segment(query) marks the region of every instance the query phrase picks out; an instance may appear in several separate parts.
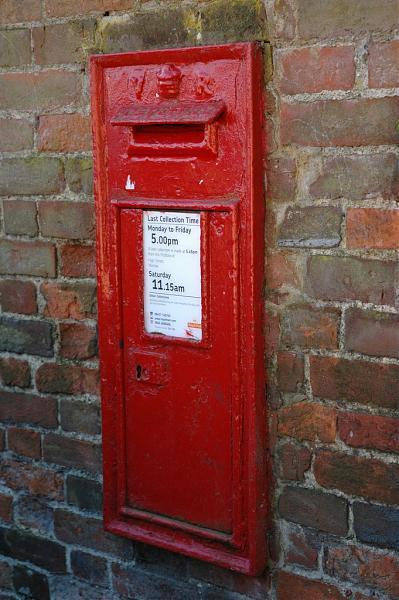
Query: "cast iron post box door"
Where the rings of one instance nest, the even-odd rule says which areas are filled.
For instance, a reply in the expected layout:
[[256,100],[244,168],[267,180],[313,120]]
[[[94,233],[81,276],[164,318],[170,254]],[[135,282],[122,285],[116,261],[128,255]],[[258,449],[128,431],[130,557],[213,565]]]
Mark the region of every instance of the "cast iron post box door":
[[266,553],[267,476],[262,313],[264,206],[262,178],[263,140],[261,54],[257,44],[237,44],[224,46],[191,48],[91,57],[97,224],[100,349],[103,417],[104,479],[104,524],[108,531],[206,560],[249,574],[257,574],[265,567]]

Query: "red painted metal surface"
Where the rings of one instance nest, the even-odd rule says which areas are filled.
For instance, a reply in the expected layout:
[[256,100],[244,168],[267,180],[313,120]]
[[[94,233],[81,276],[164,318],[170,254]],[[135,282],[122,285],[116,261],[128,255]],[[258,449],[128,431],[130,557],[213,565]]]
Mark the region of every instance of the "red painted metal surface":
[[[262,294],[264,245],[262,60],[257,44],[237,44],[224,46],[191,48],[91,57],[98,263],[100,350],[103,415],[104,479],[104,521],[106,530],[253,575],[262,572],[266,561],[266,521],[268,496]],[[199,340],[146,332],[144,312],[144,263],[143,220],[147,210],[200,214],[202,336]]]

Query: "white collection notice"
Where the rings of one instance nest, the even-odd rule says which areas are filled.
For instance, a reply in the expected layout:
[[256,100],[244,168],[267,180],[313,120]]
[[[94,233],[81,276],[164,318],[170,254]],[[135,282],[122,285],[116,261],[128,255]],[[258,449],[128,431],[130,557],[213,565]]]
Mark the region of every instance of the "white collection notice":
[[156,333],[180,338],[198,340],[202,340],[201,261],[200,244],[201,236],[200,213],[184,212],[143,211],[144,278],[144,300],[145,328],[148,333]]

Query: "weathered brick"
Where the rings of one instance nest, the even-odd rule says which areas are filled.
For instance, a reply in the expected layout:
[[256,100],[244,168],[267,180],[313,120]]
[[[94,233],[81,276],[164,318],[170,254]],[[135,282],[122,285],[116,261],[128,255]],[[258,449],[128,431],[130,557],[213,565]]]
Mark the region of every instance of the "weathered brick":
[[332,357],[311,356],[310,361],[311,382],[314,396],[337,401],[352,402],[366,405],[393,409],[397,408],[397,391],[399,383],[399,366],[373,363],[357,360],[349,360]]
[[297,527],[298,526],[291,525],[286,534],[285,544],[283,545],[285,559],[285,563],[293,564],[299,566],[309,569],[317,569],[319,551],[321,546],[321,541],[317,539],[317,535],[313,531]]
[[46,498],[27,495],[19,495],[17,502],[15,513],[15,517],[17,522],[24,527],[29,529],[34,532],[44,536],[52,536],[54,516],[53,515],[53,511]]
[[88,510],[94,512],[102,512],[102,505],[103,497],[101,484],[95,481],[72,475],[67,476],[67,499],[68,503],[76,506],[81,509]]
[[36,202],[16,200],[3,200],[3,215],[5,232],[12,235],[25,235],[33,237],[37,235],[38,231],[36,216]]
[[349,350],[374,356],[386,356],[399,358],[399,315],[372,311],[365,311],[358,309],[351,309],[346,314],[345,339],[345,348]]
[[277,349],[279,345],[280,335],[280,319],[278,314],[273,314],[269,311],[266,316],[265,328],[266,348],[266,352],[267,356],[271,356]]
[[300,346],[306,348],[314,347],[334,349],[338,347],[338,334],[340,319],[340,311],[336,309],[324,308],[319,308],[307,305],[294,305],[287,308],[284,313],[282,324],[282,343],[288,346]]
[[[197,586],[174,581],[164,576],[155,575],[152,571],[142,569],[138,567],[127,567],[114,563],[112,566],[113,584],[116,591],[123,596],[136,598],[147,594],[149,598],[160,600],[163,598],[170,598],[174,600],[183,600],[188,597],[191,600],[200,600],[200,596],[201,592]],[[212,600],[212,595],[209,599]]]
[[43,574],[21,565],[16,565],[14,569],[13,580],[14,587],[17,593],[21,593],[25,596],[28,595],[33,600],[50,600],[50,592],[47,577]]
[[99,378],[98,370],[86,367],[82,367],[73,365],[65,365],[53,363],[45,363],[39,367],[36,376],[36,381],[39,391],[44,392],[70,394],[98,394]]
[[12,522],[13,502],[13,498],[11,495],[0,493],[0,520],[7,522]]
[[336,587],[330,584],[312,579],[307,579],[301,576],[289,572],[279,571],[277,574],[277,596],[278,600],[293,600],[294,598],[303,599],[308,598],[312,600],[345,600],[345,595],[339,591]]
[[44,236],[72,239],[93,238],[94,234],[94,209],[92,205],[84,202],[52,201],[42,201],[38,203],[38,213],[40,229]]
[[33,142],[33,126],[27,121],[23,119],[2,118],[0,121],[0,152],[11,152],[28,149],[32,148]]
[[295,35],[296,23],[296,6],[293,0],[275,0],[271,6],[270,11],[266,4],[267,18],[271,25],[270,32],[272,39],[280,41],[280,40],[289,41],[293,39]]
[[71,552],[71,566],[73,574],[78,577],[96,585],[107,585],[108,577],[106,559],[78,550]]
[[293,159],[286,157],[277,158],[268,160],[266,168],[267,182],[267,197],[275,201],[281,201],[285,202],[294,200],[296,189],[296,163]]
[[276,80],[280,90],[284,94],[312,93],[336,89],[347,90],[353,87],[355,80],[354,46],[339,46],[337,47],[318,47],[283,50],[277,53],[277,76]]
[[42,113],[48,111],[53,111],[68,106],[77,104],[80,98],[81,88],[80,74],[63,70],[45,70],[40,72],[30,73],[0,73],[0,109],[27,110],[33,110]]
[[83,324],[69,323],[60,323],[60,355],[63,357],[73,359],[87,359],[97,355],[97,336],[96,329]]
[[335,441],[336,433],[336,423],[337,417],[335,409],[315,403],[305,402],[301,402],[282,408],[278,414],[278,432],[280,436],[286,436],[293,437],[301,441],[306,440],[312,441],[319,440],[327,443]]
[[314,472],[317,482],[324,487],[340,490],[345,493],[355,496],[363,496],[368,499],[393,504],[397,502],[399,491],[399,465],[385,463],[375,459],[371,459],[359,456],[347,455],[339,452],[319,451],[316,455],[314,467]]
[[8,448],[16,454],[35,459],[40,459],[41,453],[41,438],[40,433],[31,430],[13,427],[8,429]]
[[8,590],[13,589],[12,579],[12,575],[13,569],[11,565],[4,561],[0,561],[0,588],[3,590]]
[[354,447],[361,447],[399,453],[399,422],[397,418],[390,418],[386,417],[356,413],[340,413],[338,417],[338,429],[340,438],[348,445]]
[[21,463],[14,460],[5,460],[4,457],[0,463],[0,480],[9,488],[19,491],[25,491],[35,496],[44,496],[56,500],[63,500],[63,479],[61,475],[54,471],[30,464]]
[[298,270],[298,267],[295,261],[295,257],[280,252],[276,252],[267,256],[266,267],[266,284],[268,289],[278,289],[286,285],[296,287],[300,287],[300,282]]
[[2,528],[0,528],[0,552],[4,555],[22,561],[27,561],[32,563],[51,572],[66,573],[66,562],[65,547],[53,541],[37,537],[25,532]]
[[3,451],[5,448],[5,431],[4,429],[0,429],[0,451]]
[[365,586],[369,586],[386,593],[388,598],[393,600],[399,596],[399,561],[397,557],[384,554],[380,554],[367,549],[352,545],[350,546],[332,546],[326,548],[325,565],[325,569],[328,574],[338,579],[345,580]]
[[340,209],[335,207],[309,207],[297,208],[289,207],[285,214],[284,220],[279,230],[278,245],[281,246],[327,248],[338,246],[341,240],[340,228],[341,228],[342,213]]
[[393,508],[368,504],[364,503],[355,502],[353,506],[354,522],[354,530],[358,539],[366,543],[378,546],[399,550],[399,510]]
[[95,250],[94,246],[85,246],[77,244],[66,244],[61,247],[61,274],[68,277],[95,277],[96,271]]
[[36,63],[42,65],[64,64],[71,63],[80,63],[84,58],[84,50],[85,46],[92,46],[94,39],[94,21],[68,21],[70,22],[59,24],[48,24],[44,27],[34,28],[33,31],[34,54]]
[[23,388],[29,387],[31,380],[30,366],[28,362],[19,360],[12,357],[0,357],[0,380],[2,381],[3,385],[12,386]]
[[13,30],[3,30],[0,39],[0,67],[15,67],[30,64],[31,60],[30,33],[29,29],[15,29]]
[[366,99],[322,100],[308,103],[304,102],[293,104],[282,103],[280,116],[282,125],[281,132],[281,139],[283,144],[297,144],[303,146],[327,147],[332,146],[352,146],[394,144],[399,143],[399,132],[394,131],[399,109],[399,97],[393,97]]
[[53,329],[51,324],[43,321],[25,320],[18,320],[13,317],[0,317],[0,350],[18,353],[25,353],[48,357],[52,356],[54,352],[53,347]]
[[397,174],[397,158],[393,153],[354,155],[331,157],[325,157],[322,162],[322,172],[311,184],[309,189],[311,197],[318,198],[336,199],[342,197],[357,200],[365,198],[381,197],[389,199],[395,197],[399,191],[399,180]]
[[32,314],[37,311],[36,292],[36,287],[31,281],[19,281],[11,279],[9,280],[0,280],[0,305],[2,312],[6,312],[26,314]]
[[0,195],[22,195],[39,194],[43,195],[56,194],[63,190],[64,185],[63,176],[63,167],[61,161],[56,158],[39,156],[31,158],[8,158],[0,161]]
[[378,5],[372,0],[357,0],[356,2],[344,0],[298,0],[298,24],[299,36],[304,39],[312,39],[333,38],[340,36],[367,34],[373,31],[392,30],[397,22],[397,6],[390,0],[379,0]]
[[366,209],[356,208],[358,209],[349,209],[347,216],[347,244],[349,248],[366,248],[389,249],[399,249],[399,210],[387,210],[370,208]]
[[81,599],[86,598],[92,600],[109,600],[110,596],[109,590],[102,587],[95,586],[75,577],[71,575],[61,575],[51,577],[50,586],[52,600],[64,600],[67,598],[77,598]]
[[66,431],[71,431],[95,435],[101,433],[100,413],[98,405],[90,404],[84,402],[80,402],[67,400],[62,400],[60,407],[61,427]]
[[332,494],[326,494],[315,490],[297,487],[285,487],[280,497],[279,502],[279,510],[280,514],[284,519],[295,522],[299,524],[321,530],[336,535],[345,536],[348,530],[347,517],[348,512],[347,503],[344,499],[338,497]]
[[286,351],[288,352],[279,352],[277,356],[278,366],[277,374],[278,380],[278,388],[283,392],[298,392],[304,381],[304,359],[303,355]]
[[97,473],[101,470],[101,449],[99,445],[94,443],[53,433],[45,435],[43,442],[43,452],[44,460],[48,462],[58,464],[66,467],[70,467]]
[[0,240],[0,273],[10,275],[12,274],[40,276],[45,277],[55,277],[56,273],[56,260],[55,249],[52,244],[38,241],[32,242]]
[[289,442],[283,444],[278,451],[278,459],[277,463],[279,468],[279,475],[283,480],[298,481],[303,481],[305,472],[310,468],[311,460],[311,453],[307,447],[299,446]]
[[82,193],[90,196],[93,192],[93,173],[92,160],[87,158],[71,158],[66,161],[65,169],[65,173],[67,184],[70,190],[75,193]]
[[80,515],[59,509],[55,513],[55,534],[58,539],[64,542],[89,548],[102,552],[115,554],[125,559],[131,559],[133,556],[133,544],[129,541],[104,532],[102,520]]
[[0,396],[0,420],[4,423],[9,423],[35,425],[46,428],[53,428],[57,426],[57,407],[56,400],[52,398],[44,398],[29,394],[25,394],[1,391]]
[[41,16],[41,0],[24,0],[21,4],[21,0],[2,0],[2,3],[0,15],[0,23],[8,24],[11,23],[40,20]]
[[263,14],[261,6],[256,0],[214,0],[213,2],[209,2],[204,5],[201,16],[201,31],[203,39],[207,43],[220,43],[241,40],[260,39],[264,39],[264,27]]
[[70,152],[89,150],[91,149],[91,141],[90,118],[76,113],[77,114],[49,115],[40,116],[38,149],[41,151]]
[[307,273],[305,279],[305,290],[311,297],[329,301],[361,300],[362,302],[395,306],[395,275],[396,263],[392,261],[369,260],[360,258],[329,256],[315,256],[308,257],[307,266]]
[[51,317],[60,318],[70,318],[78,320],[94,317],[96,313],[96,288],[94,283],[43,283],[40,288],[46,302],[44,314]]
[[370,45],[369,50],[368,68],[369,70],[369,87],[374,88],[380,88],[399,87],[399,40],[382,43],[375,43]]
[[45,13],[47,17],[60,17],[74,15],[85,14],[91,12],[95,12],[104,13],[104,11],[110,11],[127,10],[131,8],[132,4],[131,0],[80,0],[78,4],[75,0],[65,0],[61,3],[57,0],[46,0],[45,5]]

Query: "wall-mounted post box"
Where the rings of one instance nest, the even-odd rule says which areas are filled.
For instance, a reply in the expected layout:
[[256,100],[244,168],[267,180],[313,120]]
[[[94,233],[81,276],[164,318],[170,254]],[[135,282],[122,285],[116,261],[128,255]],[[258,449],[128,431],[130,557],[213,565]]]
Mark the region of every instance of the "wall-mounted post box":
[[97,56],[91,59],[97,223],[100,348],[103,416],[104,482],[105,530],[249,574],[257,574],[265,567],[267,493],[263,313],[264,200],[263,195],[263,119],[261,50],[255,43]]

